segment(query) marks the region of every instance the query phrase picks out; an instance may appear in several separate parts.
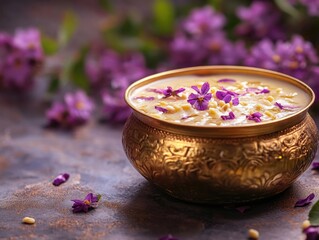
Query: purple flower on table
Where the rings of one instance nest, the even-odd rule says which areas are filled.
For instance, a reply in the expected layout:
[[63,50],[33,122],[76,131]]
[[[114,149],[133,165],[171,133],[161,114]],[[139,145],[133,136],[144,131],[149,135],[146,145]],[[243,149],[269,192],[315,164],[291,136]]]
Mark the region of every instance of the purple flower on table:
[[64,97],[64,102],[54,102],[52,106],[47,110],[46,115],[50,126],[54,127],[61,126],[59,127],[72,128],[81,125],[87,122],[91,117],[94,106],[93,102],[89,98],[83,91],[78,91],[74,93],[67,93]]
[[171,96],[175,97],[179,97],[179,95],[178,94],[186,90],[184,89],[186,88],[180,88],[176,90],[173,90],[172,87],[168,86],[166,89],[162,89],[158,91],[161,92],[165,97],[166,98]]
[[312,170],[319,170],[319,162],[313,162],[312,165]]
[[65,174],[61,174],[56,177],[52,183],[54,186],[58,186],[62,184],[63,183],[64,183],[68,180],[70,175],[67,173],[63,173]]
[[197,86],[192,86],[192,90],[193,89],[198,93],[196,94],[191,93],[188,98],[187,102],[191,104],[194,108],[200,111],[207,110],[208,108],[209,101],[210,101],[212,97],[212,93],[208,93],[210,89],[210,86],[208,82],[205,82],[202,86],[200,91]]
[[183,29],[186,33],[194,35],[200,35],[209,33],[214,32],[217,30],[219,30],[224,27],[226,21],[225,17],[221,14],[217,12],[210,6],[205,6],[205,7],[194,9],[190,14],[185,20],[183,25]]
[[168,109],[158,106],[155,106],[155,109],[161,112],[166,113],[168,112]]
[[89,120],[90,117],[94,108],[94,104],[86,94],[82,91],[78,91],[74,93],[67,93],[64,98],[65,103],[68,111],[68,117],[70,122],[74,122],[75,124],[79,123],[83,123]]
[[310,195],[303,199],[298,200],[295,204],[294,207],[303,207],[310,204],[314,198],[315,196],[314,192],[313,194],[312,192]]
[[101,195],[93,195],[93,193],[89,193],[85,198],[84,200],[70,200],[74,202],[72,207],[73,209],[73,213],[85,212],[86,213],[90,210],[97,207],[98,203],[101,198]]
[[238,95],[240,94],[235,93],[235,92],[227,90],[228,89],[223,89],[223,91],[219,90],[217,91],[215,95],[216,95],[217,99],[222,100],[226,103],[229,103],[231,101],[234,106],[237,106],[239,104],[239,100]]
[[164,236],[159,238],[159,240],[179,240],[179,239],[174,237],[170,234],[166,236]]
[[304,229],[303,228],[303,233],[306,234],[306,239],[304,240],[318,240],[319,238],[319,226],[312,226],[312,225],[308,227]]
[[[284,38],[284,31],[283,27],[281,23],[281,16],[280,12],[271,2],[263,1],[253,1],[249,7],[239,7],[236,12],[241,22],[235,29],[237,35],[255,39],[261,39],[265,37],[269,38],[273,40],[280,39]],[[267,19],[267,21],[264,20]]]
[[263,114],[259,112],[256,112],[251,114],[245,117],[248,118],[246,119],[257,122],[261,122],[262,121],[261,118],[263,115]]
[[221,116],[222,120],[232,120],[236,118],[235,114],[231,111],[231,113],[230,111],[228,115],[223,115]]
[[238,212],[243,213],[247,211],[247,210],[251,208],[250,206],[239,206],[235,208]]

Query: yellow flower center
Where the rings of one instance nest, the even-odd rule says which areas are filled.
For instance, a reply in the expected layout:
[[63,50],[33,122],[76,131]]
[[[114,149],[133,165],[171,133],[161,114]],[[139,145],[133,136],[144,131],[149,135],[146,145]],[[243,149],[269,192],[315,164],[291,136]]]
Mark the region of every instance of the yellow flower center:
[[201,102],[204,100],[204,97],[198,97],[198,101]]
[[293,69],[297,69],[298,67],[298,62],[296,61],[291,61],[289,65],[290,68]]
[[88,200],[84,200],[83,203],[87,205],[90,205],[91,202]]
[[295,52],[300,54],[303,53],[303,48],[301,46],[297,46],[299,47],[296,47],[295,51],[297,51]]
[[80,110],[84,109],[85,105],[83,102],[80,101],[76,103],[75,107],[79,110]]
[[282,58],[278,55],[276,54],[272,56],[272,58],[275,63],[279,63],[281,59]]

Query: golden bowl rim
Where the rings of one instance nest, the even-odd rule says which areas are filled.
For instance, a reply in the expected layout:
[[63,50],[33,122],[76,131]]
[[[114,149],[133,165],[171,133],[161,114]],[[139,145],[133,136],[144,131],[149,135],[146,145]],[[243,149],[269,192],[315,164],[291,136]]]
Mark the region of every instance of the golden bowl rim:
[[[220,66],[216,65],[214,66],[200,66],[176,69],[153,74],[143,78],[131,84],[125,91],[125,101],[132,110],[134,115],[143,122],[149,125],[165,131],[191,136],[210,137],[246,137],[267,134],[285,129],[298,123],[306,117],[308,110],[315,100],[315,95],[312,89],[305,83],[298,79],[288,75],[274,71],[261,68],[242,66],[232,66],[234,65]],[[277,80],[284,81],[294,85],[305,92],[311,98],[308,104],[297,112],[283,118],[272,120],[265,122],[254,123],[242,125],[220,126],[191,125],[180,123],[171,122],[153,117],[141,111],[132,104],[130,100],[131,93],[135,90],[145,85],[165,78],[189,75],[202,75],[217,74],[219,73],[246,74],[267,77],[271,77]]]

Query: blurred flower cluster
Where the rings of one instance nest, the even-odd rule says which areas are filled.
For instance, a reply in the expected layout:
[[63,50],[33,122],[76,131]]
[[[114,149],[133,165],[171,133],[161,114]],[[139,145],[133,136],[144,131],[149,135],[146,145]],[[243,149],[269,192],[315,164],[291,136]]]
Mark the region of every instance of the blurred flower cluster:
[[33,78],[40,66],[43,62],[44,57],[40,40],[40,32],[36,29],[31,29],[21,30],[17,30],[13,36],[6,33],[0,32],[0,83],[2,87],[6,89],[17,90],[22,91],[31,88],[33,84]]
[[[125,89],[133,82],[153,73],[176,68],[205,65],[241,65],[258,67],[281,72],[295,77],[310,85],[319,97],[319,68],[318,47],[319,41],[318,34],[312,29],[319,24],[319,2],[310,0],[236,1],[207,0],[193,1],[176,5],[170,0],[154,0],[151,14],[138,14],[128,11],[122,14],[117,14],[116,8],[112,8],[112,4],[108,4],[107,13],[113,20],[101,30],[101,39],[96,39],[82,47],[68,65],[62,62],[60,71],[54,70],[49,78],[48,89],[49,93],[64,92],[68,85],[84,90],[74,95],[67,93],[63,104],[59,102],[53,104],[47,114],[48,122],[70,127],[82,124],[90,118],[93,108],[93,103],[89,102],[86,94],[91,94],[101,115],[112,123],[123,123],[131,113],[124,100]],[[75,16],[69,14],[63,23],[57,41],[44,36],[41,40],[39,32],[35,29],[19,30],[12,36],[0,32],[0,79],[2,88],[11,89],[26,90],[32,86],[33,77],[46,56],[46,60],[57,54],[61,54],[61,46],[64,47],[71,38],[76,26]],[[81,103],[77,104],[78,98]]]

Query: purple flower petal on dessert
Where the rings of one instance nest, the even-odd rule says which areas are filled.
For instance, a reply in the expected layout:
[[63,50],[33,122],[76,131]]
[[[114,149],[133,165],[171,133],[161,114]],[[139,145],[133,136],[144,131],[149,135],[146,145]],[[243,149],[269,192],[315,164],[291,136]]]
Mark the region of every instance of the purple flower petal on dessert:
[[223,100],[225,103],[229,103],[231,101],[232,97],[230,94],[226,94],[226,95],[223,99]]
[[313,162],[312,165],[312,170],[319,170],[319,162]]
[[195,90],[198,94],[191,93],[189,96],[187,101],[196,109],[200,111],[207,110],[209,102],[212,97],[212,94],[208,92],[210,88],[210,86],[208,82],[205,82],[202,86],[200,91],[197,86],[192,86],[191,88]]
[[221,83],[225,83],[223,82],[229,83],[233,83],[237,81],[233,79],[229,79],[225,78],[226,79],[221,79],[216,82]]
[[186,88],[180,88],[176,90],[173,90],[172,87],[168,86],[166,89],[162,89],[160,90],[161,92],[165,97],[166,98],[172,96],[177,96],[178,98],[178,94],[186,90],[184,89]]
[[192,117],[199,116],[196,114],[190,114],[192,115],[188,115],[181,118],[181,120],[184,120]]
[[142,97],[135,97],[134,100],[140,100],[151,101],[156,99],[153,97],[144,97],[140,96]]
[[283,105],[278,102],[275,102],[275,104],[273,104],[282,110],[284,108]]
[[147,88],[146,91],[151,92],[162,94],[162,90],[161,89],[157,89]]
[[58,186],[65,182],[69,179],[69,174],[67,173],[63,173],[65,174],[61,174],[56,177],[52,183],[54,186]]
[[310,226],[308,227],[304,229],[303,228],[303,233],[306,234],[306,240],[318,240],[319,238],[319,226]]
[[169,234],[169,235],[161,237],[161,238],[158,239],[160,240],[178,240],[178,239]]
[[286,109],[286,110],[290,110],[294,109],[299,108],[298,106],[286,105],[282,105],[281,103],[277,102],[276,101],[274,105],[281,109],[281,110]]
[[263,115],[263,114],[259,112],[256,112],[254,113],[245,117],[249,120],[251,120],[256,122],[260,122],[262,121],[261,118]]
[[270,92],[270,90],[268,89],[262,89],[262,90],[258,92],[254,92],[257,94],[266,94]]
[[85,212],[85,213],[94,208],[96,208],[99,201],[101,197],[99,194],[94,196],[93,193],[89,193],[85,198],[84,200],[70,200],[74,202],[72,207],[73,209],[73,213]]
[[316,194],[312,193],[310,195],[303,199],[301,199],[296,202],[294,207],[302,207],[307,205],[311,203],[312,200],[314,199],[315,195]]
[[169,111],[165,108],[159,106],[155,106],[155,109],[161,112],[166,113]]
[[235,106],[239,105],[239,99],[238,98],[234,98],[232,101],[233,106]]
[[233,112],[229,112],[229,114],[227,115],[223,115],[221,116],[222,120],[231,120],[235,119],[235,116]]
[[222,91],[217,91],[215,95],[216,95],[216,96],[219,100],[223,100],[226,95],[226,93]]

